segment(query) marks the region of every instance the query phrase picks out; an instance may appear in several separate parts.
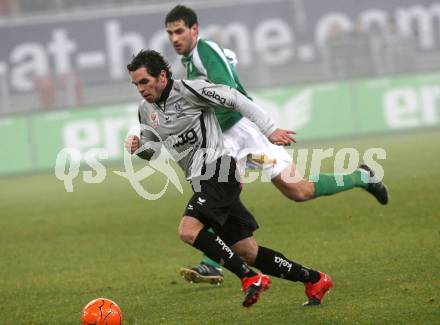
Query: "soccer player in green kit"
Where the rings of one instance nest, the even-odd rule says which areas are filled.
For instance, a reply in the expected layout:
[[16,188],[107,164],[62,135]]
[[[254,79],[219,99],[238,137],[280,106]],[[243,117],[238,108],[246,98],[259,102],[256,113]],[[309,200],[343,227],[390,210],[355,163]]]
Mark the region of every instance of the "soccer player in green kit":
[[[239,162],[245,161],[245,168],[263,168],[270,174],[271,180],[275,187],[288,198],[297,202],[301,202],[327,195],[331,195],[358,187],[364,189],[374,196],[382,204],[388,204],[388,194],[386,186],[378,179],[367,165],[362,165],[352,173],[343,175],[320,173],[315,182],[303,178],[299,175],[291,156],[280,146],[270,143],[254,124],[239,113],[230,110],[219,108],[214,111],[222,129],[225,148],[229,149],[232,156]],[[190,8],[178,4],[166,15],[165,24],[169,39],[177,54],[182,55],[182,61],[187,73],[186,78],[190,80],[197,79],[204,79],[216,84],[224,84],[236,89],[244,95],[249,97],[239,80],[235,68],[236,59],[233,52],[223,48],[215,42],[199,38],[199,27],[196,13]],[[218,284],[223,282],[223,273],[219,264],[204,256],[201,264],[192,268],[183,267],[180,271],[182,276],[188,281],[198,283],[209,283]],[[343,185],[338,185],[336,181],[341,176],[343,180]],[[296,178],[294,182],[290,181],[292,177]]]

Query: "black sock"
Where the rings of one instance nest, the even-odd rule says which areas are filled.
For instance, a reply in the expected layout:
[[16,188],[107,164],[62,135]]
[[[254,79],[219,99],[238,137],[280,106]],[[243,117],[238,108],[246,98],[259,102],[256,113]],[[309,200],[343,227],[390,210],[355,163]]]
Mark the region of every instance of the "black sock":
[[223,266],[230,271],[237,275],[240,279],[244,277],[248,277],[256,275],[256,273],[236,254],[222,241],[220,237],[208,231],[204,227],[199,233],[193,244],[194,247],[200,250],[211,259],[216,262]]
[[289,260],[282,254],[265,247],[259,246],[257,256],[253,266],[259,269],[265,274],[293,281],[309,282],[316,283],[320,278],[320,274],[315,270],[308,268]]

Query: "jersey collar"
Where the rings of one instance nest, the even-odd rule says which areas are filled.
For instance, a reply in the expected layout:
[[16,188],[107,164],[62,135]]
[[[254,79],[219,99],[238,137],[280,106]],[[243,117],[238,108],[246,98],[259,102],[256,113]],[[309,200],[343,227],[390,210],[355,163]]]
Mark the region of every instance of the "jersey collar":
[[154,103],[158,104],[160,106],[159,104],[162,102],[165,103],[169,96],[173,85],[174,81],[173,79],[169,78],[167,84],[164,89],[159,100]]
[[192,59],[193,54],[196,49],[198,45],[198,43],[200,39],[198,36],[196,44],[189,54],[185,56],[184,54],[181,58],[182,65],[183,64],[186,68],[186,64],[190,63]]

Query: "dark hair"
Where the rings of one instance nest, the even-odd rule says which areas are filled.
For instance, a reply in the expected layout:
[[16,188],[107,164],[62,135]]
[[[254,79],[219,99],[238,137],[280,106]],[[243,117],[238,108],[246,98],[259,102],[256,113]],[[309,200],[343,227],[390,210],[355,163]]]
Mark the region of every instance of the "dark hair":
[[194,10],[188,7],[181,5],[176,5],[172,10],[167,13],[165,20],[165,25],[167,25],[167,23],[174,22],[179,20],[183,20],[186,26],[190,28],[195,24],[198,24],[198,20],[197,15]]
[[142,67],[145,67],[150,75],[154,77],[158,77],[162,70],[165,70],[167,78],[172,78],[172,73],[170,67],[168,63],[159,52],[152,50],[141,50],[137,55],[133,57],[131,61],[127,66],[128,71],[132,72],[137,70]]

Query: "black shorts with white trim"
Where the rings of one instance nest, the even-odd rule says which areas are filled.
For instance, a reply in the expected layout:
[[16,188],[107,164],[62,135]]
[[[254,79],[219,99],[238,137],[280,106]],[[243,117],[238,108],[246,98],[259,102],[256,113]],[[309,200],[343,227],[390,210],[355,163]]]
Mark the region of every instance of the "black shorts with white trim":
[[213,165],[207,166],[206,170],[209,171],[209,168],[215,168],[215,172],[211,169],[211,177],[206,177],[202,176],[194,181],[198,182],[200,192],[195,192],[189,201],[184,215],[196,218],[208,228],[213,228],[216,234],[220,236],[225,243],[230,246],[238,241],[252,236],[254,231],[258,228],[258,224],[254,217],[246,208],[240,200],[241,185],[238,180],[239,178],[235,159],[225,156],[216,161]]

